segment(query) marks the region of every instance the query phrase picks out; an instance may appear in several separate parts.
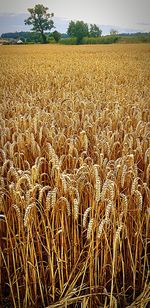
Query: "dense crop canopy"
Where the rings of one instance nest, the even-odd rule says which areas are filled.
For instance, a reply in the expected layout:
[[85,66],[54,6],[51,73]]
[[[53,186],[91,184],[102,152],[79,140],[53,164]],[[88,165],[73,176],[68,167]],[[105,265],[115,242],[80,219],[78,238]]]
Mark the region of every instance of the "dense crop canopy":
[[2,302],[6,301],[17,307],[42,307],[50,306],[65,307],[78,302],[78,307],[126,307],[132,303],[134,307],[146,307],[150,293],[148,282],[150,241],[149,227],[150,209],[150,190],[149,186],[150,174],[150,115],[149,111],[150,97],[150,74],[149,70],[150,60],[150,45],[83,46],[40,46],[0,46],[1,61],[0,59],[2,86],[0,120],[0,158],[1,188],[0,211],[1,264]]

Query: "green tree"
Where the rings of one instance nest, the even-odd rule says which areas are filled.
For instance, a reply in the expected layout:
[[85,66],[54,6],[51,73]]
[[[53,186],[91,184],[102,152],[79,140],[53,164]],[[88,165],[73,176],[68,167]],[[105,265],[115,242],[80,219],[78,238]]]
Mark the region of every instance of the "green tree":
[[118,34],[118,31],[114,29],[111,29],[110,31],[110,35],[113,35],[114,36]]
[[25,38],[21,36],[19,39],[24,43],[26,42],[26,39]]
[[90,24],[90,32],[89,30],[90,37],[98,37],[102,35],[102,30],[100,29],[99,28],[96,24]]
[[26,25],[33,25],[33,26],[32,30],[37,32],[41,33],[42,38],[42,42],[45,43],[46,43],[46,36],[44,32],[44,31],[48,30],[52,30],[50,29],[54,28],[54,23],[52,19],[51,18],[55,15],[52,13],[48,13],[48,8],[43,6],[42,4],[38,4],[33,8],[28,8],[28,12],[30,13],[30,17],[28,18],[24,21]]
[[80,44],[82,41],[83,37],[85,37],[89,35],[88,24],[83,22],[84,21],[75,21],[77,22],[71,21],[69,24],[67,32],[68,35],[72,37],[76,37],[77,39],[77,44]]
[[52,34],[54,39],[56,43],[58,43],[61,37],[61,33],[59,33],[59,32],[55,30]]

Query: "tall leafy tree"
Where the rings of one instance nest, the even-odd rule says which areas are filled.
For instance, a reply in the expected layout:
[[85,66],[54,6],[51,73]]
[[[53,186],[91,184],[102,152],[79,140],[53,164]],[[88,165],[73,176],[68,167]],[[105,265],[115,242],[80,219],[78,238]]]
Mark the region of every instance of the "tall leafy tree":
[[90,24],[90,29],[89,33],[91,37],[98,37],[102,35],[102,30],[95,24]]
[[59,33],[59,32],[55,30],[52,34],[54,39],[57,44],[61,38],[61,33]]
[[55,15],[52,13],[48,13],[48,8],[43,6],[42,4],[38,4],[33,8],[28,8],[28,12],[30,13],[30,17],[29,17],[25,20],[25,24],[27,25],[31,25],[33,26],[32,30],[37,32],[41,33],[43,43],[46,43],[46,36],[44,32],[44,31],[48,30],[52,30],[50,29],[54,28],[54,23],[52,19],[52,17]]
[[82,41],[83,37],[85,37],[89,35],[88,24],[83,22],[84,21],[75,21],[77,22],[71,21],[69,24],[67,32],[68,35],[72,37],[76,37],[77,39],[77,44],[80,44]]

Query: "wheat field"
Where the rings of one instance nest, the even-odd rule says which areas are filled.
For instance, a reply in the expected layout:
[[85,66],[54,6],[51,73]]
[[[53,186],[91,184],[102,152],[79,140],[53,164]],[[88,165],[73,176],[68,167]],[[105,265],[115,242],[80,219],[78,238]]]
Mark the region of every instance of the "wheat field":
[[0,100],[0,174],[0,242],[1,246],[0,265],[0,294],[2,307],[88,307],[132,307],[147,308],[150,300],[150,230],[149,226],[150,216],[150,93],[150,44],[124,45],[78,46],[35,45],[27,46],[0,46],[1,87]]

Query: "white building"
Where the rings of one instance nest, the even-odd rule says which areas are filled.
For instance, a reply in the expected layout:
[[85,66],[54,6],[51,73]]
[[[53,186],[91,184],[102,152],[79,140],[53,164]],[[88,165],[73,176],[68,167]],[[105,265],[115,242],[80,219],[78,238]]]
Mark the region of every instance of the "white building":
[[17,42],[17,44],[23,44],[23,41],[19,39]]

